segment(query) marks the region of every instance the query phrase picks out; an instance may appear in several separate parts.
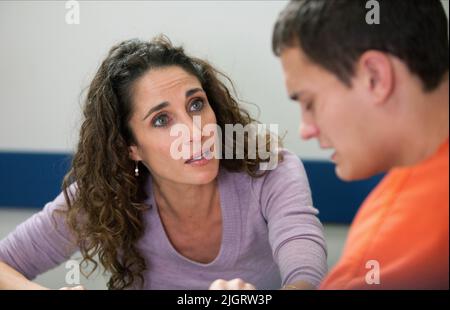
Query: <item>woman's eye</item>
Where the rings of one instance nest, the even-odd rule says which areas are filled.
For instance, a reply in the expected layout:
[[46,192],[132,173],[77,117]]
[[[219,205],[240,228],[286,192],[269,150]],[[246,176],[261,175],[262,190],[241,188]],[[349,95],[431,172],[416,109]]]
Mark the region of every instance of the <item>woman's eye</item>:
[[192,112],[196,112],[201,111],[204,105],[204,104],[203,100],[196,100],[192,102],[189,109],[191,113]]
[[167,115],[163,114],[164,115],[160,115],[155,118],[152,123],[154,127],[162,127],[166,126],[169,122],[169,117]]

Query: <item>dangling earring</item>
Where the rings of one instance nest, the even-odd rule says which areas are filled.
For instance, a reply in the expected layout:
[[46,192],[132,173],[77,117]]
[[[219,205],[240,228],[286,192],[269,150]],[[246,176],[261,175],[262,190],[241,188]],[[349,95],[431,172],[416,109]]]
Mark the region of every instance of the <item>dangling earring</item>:
[[136,161],[135,164],[136,162],[135,166],[135,170],[134,170],[136,178],[138,175],[139,177],[139,172],[138,163],[140,162]]

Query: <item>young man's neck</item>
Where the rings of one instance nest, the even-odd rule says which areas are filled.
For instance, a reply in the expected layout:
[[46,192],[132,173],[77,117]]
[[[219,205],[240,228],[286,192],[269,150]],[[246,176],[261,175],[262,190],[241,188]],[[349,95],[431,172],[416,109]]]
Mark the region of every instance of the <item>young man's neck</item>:
[[414,102],[407,102],[404,104],[412,104],[414,109],[409,120],[410,126],[405,138],[406,142],[402,157],[403,165],[411,165],[416,164],[432,156],[449,137],[449,83],[447,74],[445,78],[438,87],[434,90],[416,97]]

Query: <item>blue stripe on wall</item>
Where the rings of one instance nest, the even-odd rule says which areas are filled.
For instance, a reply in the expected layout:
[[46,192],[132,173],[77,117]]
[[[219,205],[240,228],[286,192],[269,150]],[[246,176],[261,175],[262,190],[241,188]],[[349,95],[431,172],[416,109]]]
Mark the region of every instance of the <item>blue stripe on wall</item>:
[[[63,177],[70,167],[71,154],[0,152],[0,207],[33,207],[42,208],[47,202],[52,200],[59,194]],[[381,176],[374,177],[368,180],[355,182],[342,182],[336,177],[333,164],[325,161],[312,161],[304,160],[303,162],[308,175],[315,207],[319,209],[320,213],[319,217],[323,222],[350,223],[362,201],[379,181]]]
[[345,182],[340,180],[335,173],[335,166],[332,162],[318,161],[303,161],[310,185],[311,189],[314,206],[320,210],[319,218],[324,222],[343,223],[351,223],[353,218],[361,204],[374,187],[379,183],[383,176],[382,174],[363,181]]
[[39,153],[24,153],[0,152],[0,206],[5,207],[43,207],[45,203],[52,200],[60,193],[62,180],[71,163],[71,154]]

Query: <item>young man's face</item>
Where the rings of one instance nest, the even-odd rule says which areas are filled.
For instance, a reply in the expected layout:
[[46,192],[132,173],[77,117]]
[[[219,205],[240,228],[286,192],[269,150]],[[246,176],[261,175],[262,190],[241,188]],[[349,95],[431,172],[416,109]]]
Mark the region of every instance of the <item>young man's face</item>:
[[280,55],[284,72],[288,95],[294,100],[300,103],[302,113],[300,127],[300,137],[305,140],[315,138],[323,149],[333,149],[332,161],[336,164],[336,173],[342,180],[354,180],[368,177],[379,172],[380,162],[383,150],[379,148],[379,137],[375,137],[371,128],[373,124],[370,114],[373,107],[368,100],[367,91],[363,84],[358,81],[356,76],[352,81],[352,87],[348,87],[333,74],[308,60],[299,47],[290,47],[284,49]]

